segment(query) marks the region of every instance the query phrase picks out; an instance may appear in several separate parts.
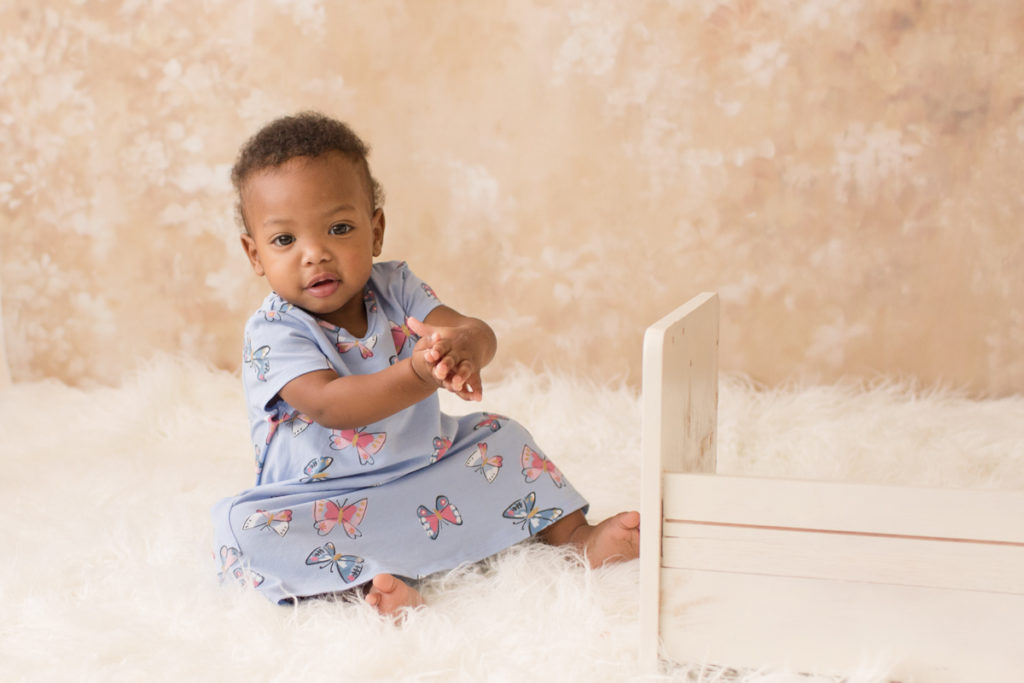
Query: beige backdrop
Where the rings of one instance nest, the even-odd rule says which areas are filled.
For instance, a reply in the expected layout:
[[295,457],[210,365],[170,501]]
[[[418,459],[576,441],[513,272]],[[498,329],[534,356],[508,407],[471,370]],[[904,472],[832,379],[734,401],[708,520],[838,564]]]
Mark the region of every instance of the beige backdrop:
[[1021,228],[1024,145],[1024,7],[1018,0],[906,1],[638,1],[210,0],[146,1],[7,0],[0,4],[0,272],[7,351],[15,381],[51,376],[74,382],[110,381],[155,350],[184,352],[232,369],[240,364],[240,325],[265,292],[237,245],[228,172],[239,144],[268,118],[306,108],[319,108],[350,122],[374,147],[371,163],[388,192],[385,258],[405,259],[453,306],[491,321],[503,342],[492,378],[514,361],[637,382],[643,328],[696,292],[714,288],[723,298],[722,365],[772,384],[792,377],[830,381],[844,374],[896,373],[996,394],[1024,391],[1024,233]]

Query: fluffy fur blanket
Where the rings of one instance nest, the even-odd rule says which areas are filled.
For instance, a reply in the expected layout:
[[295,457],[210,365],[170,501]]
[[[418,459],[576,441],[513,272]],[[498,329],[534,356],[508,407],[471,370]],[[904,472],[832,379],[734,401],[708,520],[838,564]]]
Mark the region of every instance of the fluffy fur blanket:
[[[410,614],[402,626],[386,622],[364,605],[314,600],[293,608],[273,606],[249,590],[217,584],[210,546],[209,506],[216,499],[249,486],[254,475],[238,376],[177,359],[156,358],[116,388],[75,389],[53,381],[21,384],[0,391],[0,451],[6,546],[0,572],[0,678],[7,680],[466,680],[647,680],[637,663],[637,562],[589,571],[563,551],[525,543],[482,564],[427,580],[423,589],[430,606]],[[1024,488],[1024,398],[971,402],[947,392],[923,392],[892,384],[763,391],[738,378],[723,378],[720,402],[719,468],[722,472],[957,486]],[[484,408],[520,418],[590,502],[592,519],[639,505],[639,398],[632,390],[567,377],[521,371],[486,389]],[[809,680],[787,672],[739,672],[681,664],[664,670],[658,680]],[[885,680],[884,671],[859,671],[846,680]],[[450,413],[479,408],[445,399]]]

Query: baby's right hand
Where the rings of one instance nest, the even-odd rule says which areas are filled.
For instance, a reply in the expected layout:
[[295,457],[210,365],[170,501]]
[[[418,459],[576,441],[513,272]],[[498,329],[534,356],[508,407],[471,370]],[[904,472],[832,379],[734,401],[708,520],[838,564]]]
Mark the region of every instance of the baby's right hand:
[[443,354],[439,347],[439,335],[435,334],[431,336],[421,336],[414,346],[411,361],[413,370],[420,380],[440,388],[444,383],[443,379],[436,378],[435,369]]
[[[464,356],[460,356],[457,342],[453,344],[453,339],[463,339],[457,335],[451,339],[447,336],[454,328],[435,328],[411,317],[407,321],[408,328],[421,337],[414,348],[414,354],[422,348],[423,358],[429,366],[429,371],[438,385],[466,400],[481,401],[482,395],[480,372],[472,362]],[[463,344],[463,354],[466,348]]]

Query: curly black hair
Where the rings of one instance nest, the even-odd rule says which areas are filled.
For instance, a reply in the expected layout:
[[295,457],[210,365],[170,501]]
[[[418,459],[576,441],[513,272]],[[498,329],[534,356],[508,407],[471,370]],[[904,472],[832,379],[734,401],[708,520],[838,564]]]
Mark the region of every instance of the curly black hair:
[[374,211],[382,206],[384,198],[383,188],[371,173],[367,159],[370,148],[344,123],[318,112],[307,111],[274,120],[262,128],[243,145],[231,172],[232,182],[238,194],[238,211],[243,227],[247,228],[242,210],[241,195],[246,178],[254,172],[279,166],[293,158],[305,156],[314,157],[334,151],[342,153],[360,167],[370,191],[371,206]]

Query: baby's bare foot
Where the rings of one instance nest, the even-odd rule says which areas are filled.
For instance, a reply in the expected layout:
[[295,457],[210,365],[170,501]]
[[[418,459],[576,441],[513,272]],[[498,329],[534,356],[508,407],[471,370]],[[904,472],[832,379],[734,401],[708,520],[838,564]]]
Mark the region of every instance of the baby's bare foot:
[[583,525],[576,530],[574,540],[585,554],[591,567],[598,568],[609,562],[622,562],[637,558],[639,554],[639,537],[640,517],[638,512],[631,511],[620,513],[603,521],[595,526]]
[[367,603],[378,610],[382,614],[390,616],[397,616],[398,611],[405,607],[417,607],[424,604],[424,600],[418,591],[399,579],[389,574],[379,574],[373,578],[371,587],[365,598]]

